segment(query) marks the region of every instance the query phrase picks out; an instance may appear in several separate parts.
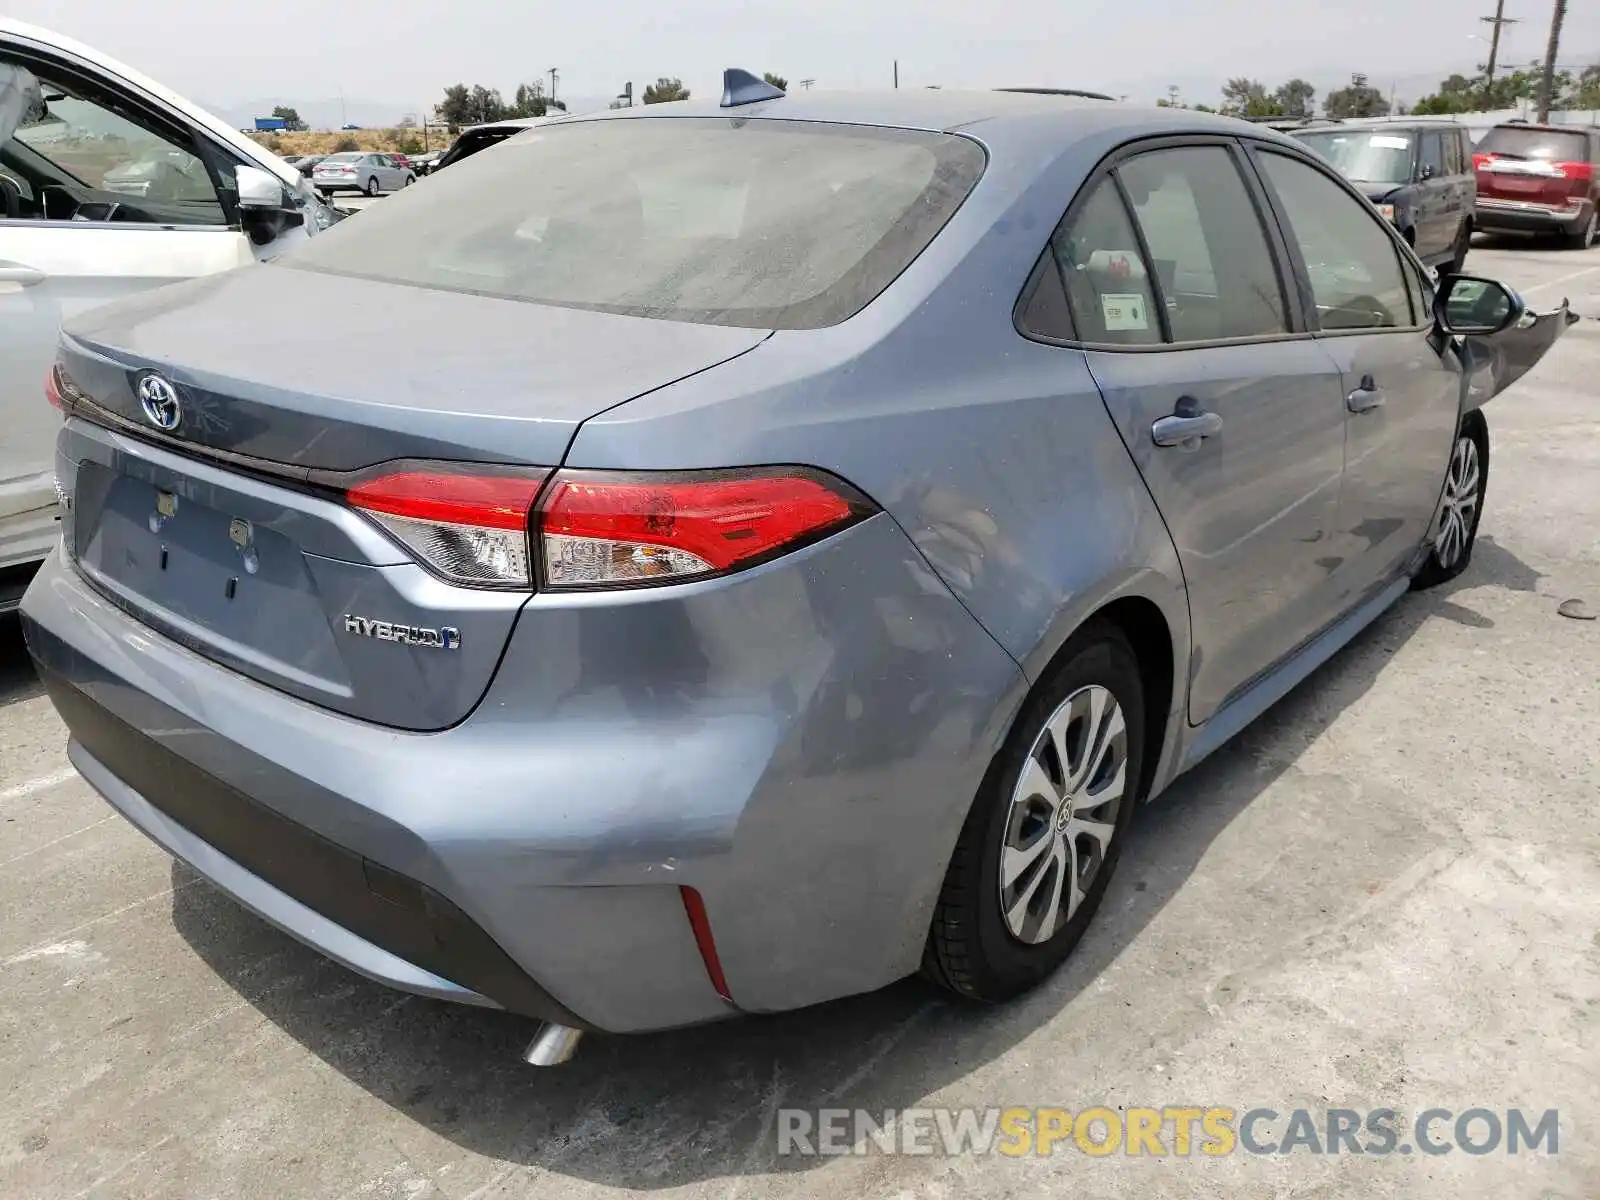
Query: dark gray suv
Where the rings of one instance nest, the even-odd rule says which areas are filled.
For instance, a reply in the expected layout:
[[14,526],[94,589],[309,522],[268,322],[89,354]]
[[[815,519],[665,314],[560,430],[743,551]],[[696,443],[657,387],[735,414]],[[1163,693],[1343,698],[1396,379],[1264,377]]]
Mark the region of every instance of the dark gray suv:
[[1354,182],[1396,227],[1426,263],[1448,272],[1462,270],[1474,225],[1477,187],[1470,136],[1466,126],[1450,120],[1409,119],[1401,120],[1380,119],[1367,121],[1343,121],[1295,131],[1294,136],[1312,148]]

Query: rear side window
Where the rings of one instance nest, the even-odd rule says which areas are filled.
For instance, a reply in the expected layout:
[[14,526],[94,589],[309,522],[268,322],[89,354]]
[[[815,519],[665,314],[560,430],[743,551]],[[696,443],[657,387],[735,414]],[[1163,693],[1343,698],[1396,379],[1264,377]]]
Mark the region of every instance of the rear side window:
[[1230,152],[1219,145],[1155,151],[1137,156],[1117,169],[1150,252],[1175,343],[1270,335],[1288,332],[1286,309],[1276,267],[1256,208]]
[[1589,161],[1587,137],[1585,131],[1560,131],[1518,126],[1498,126],[1489,130],[1479,142],[1476,148],[1478,152],[1492,154],[1506,158],[1578,163]]
[[1412,325],[1411,299],[1402,271],[1399,251],[1392,239],[1367,208],[1316,169],[1283,154],[1263,150],[1259,155],[1262,171],[1276,195],[1305,263],[1323,330],[1386,329]]
[[1112,178],[1103,178],[1052,241],[1078,335],[1085,342],[1110,345],[1145,345],[1161,343],[1163,337],[1149,271],[1139,248],[1137,234]]
[[975,185],[986,165],[983,149],[964,137],[919,131],[737,118],[639,118],[556,124],[535,129],[455,165],[437,179],[330,229],[281,261],[292,267],[531,302],[691,322],[760,328],[811,329],[843,321],[872,301],[929,244]]

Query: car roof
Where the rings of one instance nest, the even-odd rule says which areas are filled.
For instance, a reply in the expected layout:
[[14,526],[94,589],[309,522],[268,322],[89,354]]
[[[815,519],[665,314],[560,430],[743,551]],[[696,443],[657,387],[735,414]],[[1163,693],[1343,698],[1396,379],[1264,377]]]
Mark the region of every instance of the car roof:
[[716,99],[681,101],[545,119],[536,123],[583,123],[591,121],[707,117],[809,121],[973,134],[991,148],[1023,147],[1045,143],[1060,148],[1087,137],[1113,131],[1127,139],[1162,134],[1207,133],[1246,136],[1297,146],[1296,142],[1275,131],[1229,117],[1185,109],[1142,106],[1056,93],[938,89],[930,88],[854,92],[812,90],[724,109]]
[[1463,123],[1450,116],[1394,116],[1341,119],[1326,118],[1316,121],[1299,131],[1375,128],[1418,127],[1467,128]]

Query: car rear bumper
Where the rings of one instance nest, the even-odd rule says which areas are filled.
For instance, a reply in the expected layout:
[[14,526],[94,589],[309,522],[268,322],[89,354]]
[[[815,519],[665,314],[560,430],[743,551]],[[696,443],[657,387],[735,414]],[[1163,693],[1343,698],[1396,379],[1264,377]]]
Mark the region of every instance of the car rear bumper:
[[1529,202],[1480,198],[1476,206],[1475,226],[1480,231],[1491,231],[1545,233],[1570,231],[1579,227],[1588,219],[1590,208],[1560,208]]
[[[893,521],[881,516],[787,558],[730,579],[625,596],[535,597],[479,710],[451,731],[410,734],[336,715],[253,682],[164,639],[105,600],[55,555],[38,574],[22,607],[27,644],[72,736],[71,756],[88,781],[142,831],[257,913],[344,964],[397,988],[617,1033],[671,1027],[750,1012],[791,1008],[881,986],[915,970],[951,845],[1025,684],[1018,667],[930,574]],[[702,895],[731,998],[719,996],[685,911],[682,885]]]

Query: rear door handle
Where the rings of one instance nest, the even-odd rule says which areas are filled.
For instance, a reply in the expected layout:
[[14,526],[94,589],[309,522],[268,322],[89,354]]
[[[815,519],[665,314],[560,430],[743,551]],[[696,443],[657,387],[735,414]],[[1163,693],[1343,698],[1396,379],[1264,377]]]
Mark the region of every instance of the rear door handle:
[[42,271],[18,264],[0,264],[0,283],[14,283],[23,287],[33,286],[44,281],[46,277]]
[[1383,406],[1386,399],[1384,391],[1376,385],[1372,375],[1363,376],[1359,387],[1347,395],[1347,408],[1352,413],[1364,413]]
[[1151,434],[1156,446],[1189,450],[1198,449],[1201,441],[1222,432],[1223,418],[1217,413],[1203,410],[1199,402],[1192,397],[1184,396],[1179,399],[1172,415],[1157,419],[1151,426]]

